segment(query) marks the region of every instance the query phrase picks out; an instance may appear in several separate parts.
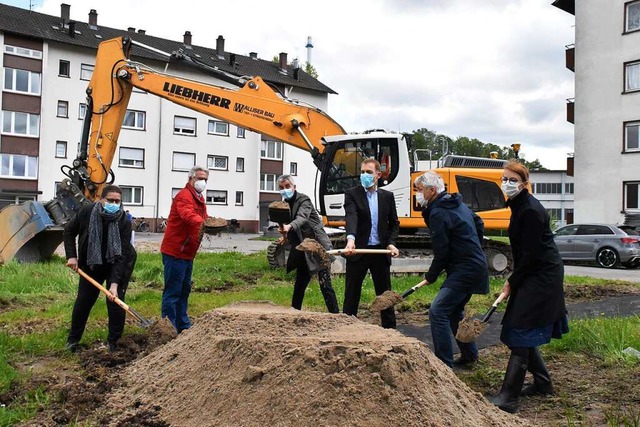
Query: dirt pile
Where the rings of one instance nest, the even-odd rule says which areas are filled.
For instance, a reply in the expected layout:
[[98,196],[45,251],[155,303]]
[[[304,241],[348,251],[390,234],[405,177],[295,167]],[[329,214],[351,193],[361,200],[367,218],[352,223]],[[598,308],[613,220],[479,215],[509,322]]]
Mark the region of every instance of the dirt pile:
[[405,425],[409,426],[442,425],[506,426],[527,425],[526,421],[498,410],[465,385],[422,344],[395,331],[385,330],[348,316],[296,311],[264,303],[243,303],[208,312],[190,329],[154,352],[128,366],[121,376],[124,386],[107,396],[109,412],[96,415],[102,424],[126,425],[217,426],[305,426],[310,425],[365,426]]

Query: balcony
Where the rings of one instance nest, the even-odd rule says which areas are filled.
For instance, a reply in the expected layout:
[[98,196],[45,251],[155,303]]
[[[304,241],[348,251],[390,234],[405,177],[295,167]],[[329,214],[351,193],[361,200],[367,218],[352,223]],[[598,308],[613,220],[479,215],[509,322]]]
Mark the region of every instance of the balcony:
[[574,105],[575,101],[574,98],[568,98],[567,101],[566,112],[567,110],[566,116],[567,114],[567,121],[573,124],[574,122]]
[[571,44],[566,46],[565,54],[565,58],[566,68],[572,71],[573,72],[575,72],[575,45]]

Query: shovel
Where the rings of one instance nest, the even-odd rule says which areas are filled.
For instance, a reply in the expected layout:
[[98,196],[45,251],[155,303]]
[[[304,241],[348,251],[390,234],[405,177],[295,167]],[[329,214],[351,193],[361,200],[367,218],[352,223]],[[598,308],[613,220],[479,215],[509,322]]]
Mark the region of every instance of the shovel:
[[[306,253],[312,254],[319,262],[323,268],[330,268],[331,262],[330,255],[340,255],[344,253],[345,249],[326,250],[319,242],[311,238],[305,238],[300,244],[296,246],[296,249]],[[354,254],[390,254],[392,251],[385,249],[355,249]]]
[[488,321],[499,305],[506,297],[505,293],[501,293],[481,320],[477,319],[472,319],[465,317],[459,324],[455,339],[461,342],[466,343],[473,342],[486,328],[488,324]]
[[401,295],[393,291],[389,290],[378,296],[374,300],[370,308],[375,311],[381,311],[392,307],[401,302],[408,296],[415,292],[418,289],[430,283],[426,280],[423,280],[406,291]]
[[146,328],[152,325],[152,322],[148,320],[143,317],[132,308],[110,292],[103,286],[83,271],[82,269],[78,268],[77,271],[79,274],[97,288],[119,306],[124,310],[131,315],[140,322],[140,327]]

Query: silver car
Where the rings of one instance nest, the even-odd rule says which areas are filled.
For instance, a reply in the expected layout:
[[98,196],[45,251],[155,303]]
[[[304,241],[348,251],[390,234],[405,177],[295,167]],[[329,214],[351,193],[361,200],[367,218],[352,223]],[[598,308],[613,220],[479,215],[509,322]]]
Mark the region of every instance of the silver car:
[[599,224],[572,224],[558,229],[554,235],[554,239],[563,260],[595,261],[604,268],[613,268],[620,264],[628,268],[637,268],[640,264],[640,237],[633,230],[627,229],[627,233],[615,225]]

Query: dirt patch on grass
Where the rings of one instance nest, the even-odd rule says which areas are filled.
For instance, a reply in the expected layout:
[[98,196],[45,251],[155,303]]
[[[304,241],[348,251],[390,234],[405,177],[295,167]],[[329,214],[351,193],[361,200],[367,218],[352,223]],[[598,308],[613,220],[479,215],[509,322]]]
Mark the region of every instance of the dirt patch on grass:
[[599,300],[618,297],[628,295],[640,295],[640,286],[616,283],[610,283],[612,284],[601,285],[579,284],[565,284],[565,297],[568,302],[577,302]]
[[422,426],[427,425],[480,425],[504,426],[529,425],[526,421],[500,411],[466,386],[422,344],[395,331],[389,331],[348,316],[298,311],[269,304],[247,303],[228,306],[205,314],[190,330],[146,357],[135,362],[124,371],[122,379],[125,386],[108,395],[109,411],[98,415],[98,419],[111,419],[113,425],[135,418],[145,411],[174,426],[218,425],[222,426],[309,425],[385,426],[390,425]]

